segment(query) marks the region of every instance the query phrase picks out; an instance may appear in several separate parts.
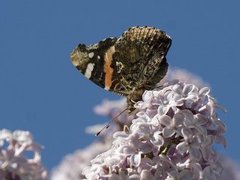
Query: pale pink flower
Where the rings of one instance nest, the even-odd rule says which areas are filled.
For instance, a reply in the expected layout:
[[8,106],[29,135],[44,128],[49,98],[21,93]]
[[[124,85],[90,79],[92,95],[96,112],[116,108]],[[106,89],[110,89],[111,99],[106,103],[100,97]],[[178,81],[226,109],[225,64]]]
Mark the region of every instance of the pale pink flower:
[[[120,131],[109,131],[114,133],[112,139],[109,133],[102,136],[104,142],[112,143],[111,148],[100,153],[89,163],[90,157],[81,152],[80,157],[87,157],[82,161],[75,153],[69,162],[65,161],[68,166],[62,166],[62,171],[54,171],[58,174],[65,174],[61,180],[75,180],[77,176],[72,176],[69,174],[78,174],[79,179],[115,179],[143,179],[170,180],[177,179],[181,180],[212,179],[217,179],[226,180],[220,178],[223,167],[222,159],[218,159],[217,154],[213,148],[213,143],[219,143],[226,146],[226,141],[224,138],[225,126],[217,116],[216,111],[220,107],[216,101],[210,94],[210,90],[204,82],[195,76],[189,74],[180,70],[171,70],[163,81],[166,83],[151,91],[145,91],[142,100],[138,102],[134,105],[138,112],[131,119],[127,113],[121,114],[110,126],[118,126]],[[106,101],[94,110],[99,114],[113,118],[119,115],[126,107],[126,100],[121,101]],[[75,165],[75,161],[82,162],[83,166],[78,165],[74,166],[80,168],[71,168],[71,162]],[[87,153],[91,151],[96,152],[96,148],[86,148]],[[89,130],[96,133],[97,127]],[[126,128],[122,127],[127,124]],[[61,176],[54,176],[59,178]]]
[[[34,179],[35,180],[47,180],[48,175],[46,170],[41,163],[41,156],[40,154],[41,146],[35,143],[32,136],[30,132],[17,130],[13,132],[3,128],[0,132],[0,179],[7,179],[16,180],[21,179],[30,180]],[[31,156],[27,155],[31,152]]]
[[[135,106],[139,112],[136,115],[127,131],[122,131],[114,133],[114,138],[111,149],[99,155],[91,161],[91,165],[83,170],[83,173],[87,179],[104,179],[134,177],[137,179],[146,178],[161,179],[182,179],[186,178],[199,179],[203,178],[206,179],[217,178],[222,168],[217,162],[216,152],[212,149],[213,143],[221,143],[225,142],[224,137],[221,142],[216,140],[224,135],[225,129],[224,125],[216,118],[216,106],[213,106],[213,99],[208,88],[199,88],[192,84],[188,84],[180,82],[169,83],[163,84],[162,89],[157,89],[150,91],[146,91],[143,95],[143,100],[139,102]],[[210,136],[213,141],[208,141]],[[205,160],[206,156],[210,159]],[[165,107],[164,111],[161,107]]]

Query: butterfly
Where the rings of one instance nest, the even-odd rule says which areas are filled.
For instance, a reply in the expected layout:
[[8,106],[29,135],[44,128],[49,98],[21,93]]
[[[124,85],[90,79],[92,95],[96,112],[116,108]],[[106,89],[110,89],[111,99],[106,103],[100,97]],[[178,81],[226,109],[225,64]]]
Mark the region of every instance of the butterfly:
[[124,96],[127,97],[128,109],[129,114],[135,109],[134,104],[142,98],[142,95],[145,90],[152,90],[161,79],[166,75],[168,67],[166,56],[172,41],[170,37],[163,31],[153,27],[143,26],[145,27],[132,27],[123,33],[121,37],[117,38],[115,37],[107,38],[95,44],[90,45],[80,44],[75,48],[71,54],[71,59],[74,66],[87,78],[106,90],[111,91]]

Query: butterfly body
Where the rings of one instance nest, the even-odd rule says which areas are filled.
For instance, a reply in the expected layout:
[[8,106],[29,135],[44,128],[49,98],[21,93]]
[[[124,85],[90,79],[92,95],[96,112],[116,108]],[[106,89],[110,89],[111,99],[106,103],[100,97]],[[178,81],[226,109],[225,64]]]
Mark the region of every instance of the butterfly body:
[[133,104],[137,101],[141,99],[142,93],[146,90],[152,90],[158,82],[165,76],[168,66],[166,59],[166,55],[171,45],[171,38],[164,32],[158,29],[150,27],[134,27],[129,29],[119,38],[108,38],[96,44],[87,46],[84,44],[80,44],[75,48],[71,54],[72,63],[79,70],[89,79],[99,86],[109,91],[112,91],[127,97],[128,101],[128,108],[130,113],[134,109]]

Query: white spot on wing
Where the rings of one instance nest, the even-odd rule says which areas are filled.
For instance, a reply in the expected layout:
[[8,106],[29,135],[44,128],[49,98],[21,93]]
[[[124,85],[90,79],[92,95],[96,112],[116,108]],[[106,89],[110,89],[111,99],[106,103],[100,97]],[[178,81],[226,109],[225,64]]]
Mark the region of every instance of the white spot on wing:
[[94,68],[94,65],[96,64],[91,63],[90,62],[87,66],[86,70],[84,75],[85,75],[86,78],[87,76],[88,80],[91,76],[92,72]]
[[91,52],[88,54],[89,58],[93,58],[94,56],[94,52]]
[[110,88],[111,87],[105,87],[104,89],[108,91]]

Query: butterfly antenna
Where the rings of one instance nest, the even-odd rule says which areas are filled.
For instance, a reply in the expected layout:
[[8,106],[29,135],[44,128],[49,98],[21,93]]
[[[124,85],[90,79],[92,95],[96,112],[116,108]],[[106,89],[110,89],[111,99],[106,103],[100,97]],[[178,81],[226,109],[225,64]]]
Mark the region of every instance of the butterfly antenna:
[[102,131],[108,128],[109,128],[110,124],[117,118],[127,110],[127,108],[122,111],[116,116],[109,121],[108,124],[106,124],[97,134],[96,132],[96,136],[99,136]]

